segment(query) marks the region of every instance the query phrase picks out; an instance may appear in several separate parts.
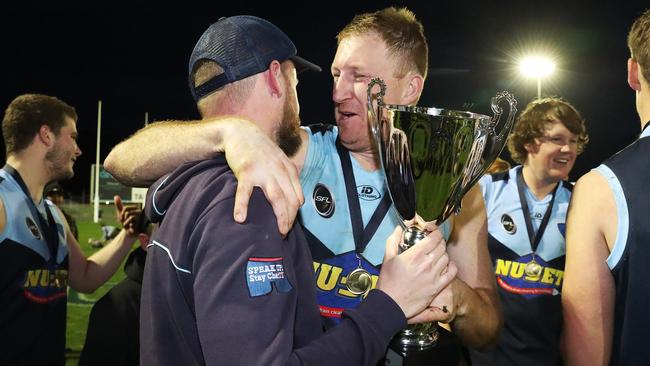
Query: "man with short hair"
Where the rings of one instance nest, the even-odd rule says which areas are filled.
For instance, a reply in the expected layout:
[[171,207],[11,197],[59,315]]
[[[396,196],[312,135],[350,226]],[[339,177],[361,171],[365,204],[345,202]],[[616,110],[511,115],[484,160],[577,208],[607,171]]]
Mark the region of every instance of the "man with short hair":
[[[271,207],[259,190],[254,190],[250,200],[250,214],[243,225],[234,221],[232,215],[237,182],[223,155],[186,163],[152,185],[147,196],[146,212],[159,227],[152,237],[144,274],[141,308],[141,364],[149,365],[225,364],[230,365],[273,364],[342,365],[374,365],[381,357],[393,334],[406,325],[407,318],[429,318],[423,312],[437,294],[450,283],[456,271],[444,251],[444,241],[438,230],[432,233],[413,251],[396,256],[397,230],[387,245],[388,251],[376,289],[368,293],[362,306],[343,312],[340,325],[323,334],[318,310],[312,260],[299,224],[283,237],[278,230]],[[203,118],[222,118],[234,114],[254,121],[261,131],[290,155],[300,146],[296,73],[300,71],[319,68],[296,55],[296,48],[288,37],[271,23],[253,16],[235,16],[221,19],[209,27],[196,44],[189,62],[190,88]]]
[[648,127],[650,119],[650,8],[635,20],[628,34],[628,46],[631,54],[628,60],[628,84],[636,93],[636,107],[640,120],[641,135],[637,140],[579,179],[574,189],[567,221],[567,249],[562,302],[564,318],[564,336],[566,344],[566,365],[646,365],[650,357],[650,349],[647,345],[650,329],[648,279],[650,275],[650,262],[648,214],[650,210],[650,197],[647,186],[650,175],[648,156],[650,152],[650,131]]
[[512,159],[521,164],[507,170],[482,177],[479,182],[485,199],[488,216],[488,243],[504,315],[504,326],[499,343],[493,350],[471,352],[472,366],[531,365],[562,365],[560,343],[562,324],[561,297],[565,255],[565,225],[572,185],[565,180],[588,141],[584,119],[575,107],[566,101],[554,96],[531,101],[519,115],[508,140],[508,148]]
[[[43,189],[48,182],[72,178],[74,161],[82,153],[77,145],[76,114],[75,109],[55,97],[37,94],[25,94],[14,99],[6,109],[2,123],[7,159],[6,165],[0,170],[0,257],[4,258],[0,273],[0,344],[4,345],[0,357],[0,365],[64,365],[67,287],[86,293],[92,292],[110,278],[130,249],[136,237],[123,229],[109,245],[89,258],[85,257],[59,209],[52,202],[43,199]],[[117,199],[116,204],[125,227],[132,223],[131,211],[122,207],[121,201]]]
[[[341,311],[361,305],[366,289],[351,290],[347,282],[349,273],[363,271],[371,276],[371,287],[375,283],[384,255],[383,241],[399,223],[397,218],[387,213],[390,204],[367,120],[366,88],[372,77],[381,77],[387,83],[386,104],[415,105],[421,95],[427,70],[427,44],[421,24],[410,10],[391,8],[357,16],[338,36],[339,44],[331,69],[334,81],[333,94],[337,127],[301,128],[298,133],[302,143],[289,162],[265,140],[259,130],[250,124],[226,119],[213,119],[187,125],[181,122],[165,122],[151,125],[114,148],[106,159],[105,166],[118,179],[128,184],[140,184],[151,181],[184,162],[211,156],[217,151],[225,151],[234,172],[239,178],[234,214],[238,222],[245,222],[247,201],[253,185],[260,185],[271,202],[278,221],[279,230],[284,233],[291,224],[297,208],[303,201],[302,191],[307,192],[312,201],[300,207],[300,216],[314,259],[321,312],[328,327],[338,322]],[[486,244],[486,220],[480,189],[474,187],[465,198],[461,214],[441,224],[441,230],[448,240],[447,251],[458,267],[458,276],[428,310],[431,319],[449,323],[466,345],[481,348],[496,342],[501,322],[497,296]],[[300,185],[296,179],[296,166],[300,174]],[[148,145],[143,141],[159,141]]]

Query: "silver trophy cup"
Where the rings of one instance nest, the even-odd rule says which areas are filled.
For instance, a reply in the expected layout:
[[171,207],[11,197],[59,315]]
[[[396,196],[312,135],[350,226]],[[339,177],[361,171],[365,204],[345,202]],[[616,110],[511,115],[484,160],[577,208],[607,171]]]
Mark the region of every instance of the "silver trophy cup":
[[[384,81],[376,77],[368,85],[368,107],[370,127],[374,136],[389,191],[397,212],[402,220],[413,220],[417,214],[425,220],[440,224],[452,214],[459,212],[462,198],[484,173],[502,151],[513,124],[516,111],[516,101],[511,93],[505,92],[498,93],[490,102],[495,117],[463,111],[383,104],[386,87]],[[415,324],[401,332],[396,338],[403,349],[420,350],[434,346],[438,335],[436,324]],[[401,249],[406,250],[425,237],[426,233],[418,225],[406,227]],[[509,105],[509,112],[506,118],[502,118],[502,103]],[[372,94],[377,85],[380,91]]]

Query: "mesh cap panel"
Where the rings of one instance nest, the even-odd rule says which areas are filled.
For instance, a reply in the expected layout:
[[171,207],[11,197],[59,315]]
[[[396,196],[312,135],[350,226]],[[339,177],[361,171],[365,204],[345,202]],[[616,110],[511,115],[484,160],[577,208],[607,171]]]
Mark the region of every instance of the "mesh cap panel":
[[[320,67],[295,55],[297,51],[295,45],[281,30],[271,23],[263,19],[252,16],[234,16],[227,18],[222,18],[207,29],[198,41],[192,53],[189,64],[189,82],[193,97],[197,101],[225,85],[245,78],[267,70],[271,62],[275,60],[282,62],[289,59],[293,61],[298,72],[306,70],[321,71]],[[193,73],[198,61],[207,59],[215,62],[224,69],[224,73],[218,75],[194,88]]]

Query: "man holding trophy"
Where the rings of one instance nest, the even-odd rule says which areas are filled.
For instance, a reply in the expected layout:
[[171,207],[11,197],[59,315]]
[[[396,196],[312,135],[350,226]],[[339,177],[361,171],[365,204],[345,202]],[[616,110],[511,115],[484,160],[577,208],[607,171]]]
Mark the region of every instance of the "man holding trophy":
[[[283,238],[277,229],[271,207],[258,189],[250,200],[251,214],[245,224],[235,223],[231,215],[237,183],[223,155],[212,158],[188,162],[162,178],[149,189],[145,212],[158,227],[151,237],[142,282],[140,329],[140,360],[143,365],[225,364],[230,365],[272,364],[295,365],[374,365],[383,355],[392,336],[406,325],[407,319],[419,315],[453,279],[456,273],[445,252],[444,241],[438,232],[431,233],[423,244],[403,255],[388,253],[376,289],[370,291],[362,305],[343,314],[340,325],[324,333],[321,324],[310,252],[299,224]],[[292,139],[299,141],[298,100],[296,90],[298,71],[321,69],[298,56],[295,45],[280,29],[263,19],[252,16],[232,16],[213,23],[196,43],[189,62],[190,89],[202,116],[209,118],[235,113],[252,120],[289,155],[294,154]]]
[[[302,191],[307,192],[308,202],[300,208],[300,216],[314,259],[321,313],[327,326],[336,325],[344,309],[357,307],[375,285],[384,254],[384,241],[401,222],[393,213],[378,154],[368,121],[367,88],[372,77],[382,77],[387,87],[384,101],[391,104],[414,105],[419,99],[426,78],[428,49],[421,24],[409,10],[388,8],[383,10],[357,16],[338,35],[338,49],[331,68],[334,81],[333,96],[337,126],[304,128],[300,132],[301,144],[289,165],[284,155],[251,122],[216,119],[189,124],[185,122],[168,122],[152,124],[114,148],[105,162],[106,168],[119,180],[134,185],[150,183],[181,163],[211,156],[218,152],[225,152],[229,164],[239,179],[235,219],[240,222],[245,221],[246,205],[253,185],[261,186],[272,203],[280,231],[286,233],[293,219],[297,206],[303,202]],[[501,324],[501,316],[486,244],[486,216],[480,191],[477,186],[466,194],[461,213],[438,225],[447,240],[447,253],[458,269],[457,278],[434,301],[429,309],[408,322],[438,321],[450,324],[452,330],[467,347],[483,348],[496,342]],[[300,172],[300,186],[295,182],[296,166]],[[434,224],[426,224],[428,230],[439,230]],[[142,141],[158,141],[153,145]],[[180,132],[185,138],[177,139]]]

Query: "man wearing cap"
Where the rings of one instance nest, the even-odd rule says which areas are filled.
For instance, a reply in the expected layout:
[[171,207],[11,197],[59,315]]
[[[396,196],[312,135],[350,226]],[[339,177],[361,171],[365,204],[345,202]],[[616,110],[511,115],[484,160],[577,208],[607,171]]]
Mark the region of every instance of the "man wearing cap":
[[[405,321],[422,313],[433,299],[452,279],[456,271],[445,253],[443,240],[439,232],[433,232],[413,251],[397,256],[395,239],[386,245],[389,249],[376,290],[370,291],[361,307],[343,313],[340,326],[322,334],[311,256],[300,227],[296,226],[284,237],[278,231],[271,206],[258,188],[252,192],[248,219],[241,225],[232,218],[237,182],[223,155],[212,158],[186,163],[152,185],[147,196],[146,214],[161,225],[152,236],[144,275],[141,308],[141,364],[149,365],[222,364],[226,365],[283,364],[373,365],[381,358],[393,334],[407,325]],[[316,66],[296,56],[295,46],[281,30],[265,20],[249,15],[221,19],[206,30],[195,46],[189,64],[190,88],[204,119],[233,114],[253,120],[261,132],[273,140],[289,155],[293,155],[300,144],[296,74],[298,70],[320,70]],[[396,230],[393,240],[401,234]]]
[[[300,208],[300,220],[306,231],[315,267],[322,315],[327,326],[337,323],[342,310],[355,307],[362,303],[365,295],[350,293],[347,282],[348,275],[357,269],[364,270],[375,280],[383,260],[383,242],[398,223],[393,214],[381,215],[385,195],[383,179],[367,122],[366,93],[367,84],[372,77],[383,77],[388,87],[384,101],[389,104],[413,105],[418,101],[426,78],[428,47],[421,24],[408,9],[387,8],[376,12],[357,15],[338,35],[339,45],[331,68],[334,84],[332,97],[335,105],[336,128],[302,128],[299,132],[302,143],[289,162],[269,143],[254,124],[226,119],[206,119],[199,123],[166,122],[150,125],[114,148],[105,161],[105,168],[124,183],[134,185],[149,183],[183,162],[209,157],[223,150],[239,180],[234,215],[237,222],[245,222],[247,201],[253,185],[260,185],[273,206],[280,232],[286,233],[295,216],[295,211],[303,202],[303,189],[309,201]],[[487,245],[486,216],[480,189],[474,188],[464,198],[461,213],[439,227],[448,240],[447,251],[460,272],[449,289],[428,309],[435,320],[448,323],[466,346],[481,349],[496,342],[501,324],[501,315]],[[361,233],[370,240],[354,241],[354,231]],[[346,184],[345,174],[351,175],[355,183]],[[350,157],[348,169],[343,167],[345,156]],[[355,200],[359,203],[360,214],[353,206]],[[377,228],[370,236],[367,228]],[[143,142],[156,140],[156,145]]]

